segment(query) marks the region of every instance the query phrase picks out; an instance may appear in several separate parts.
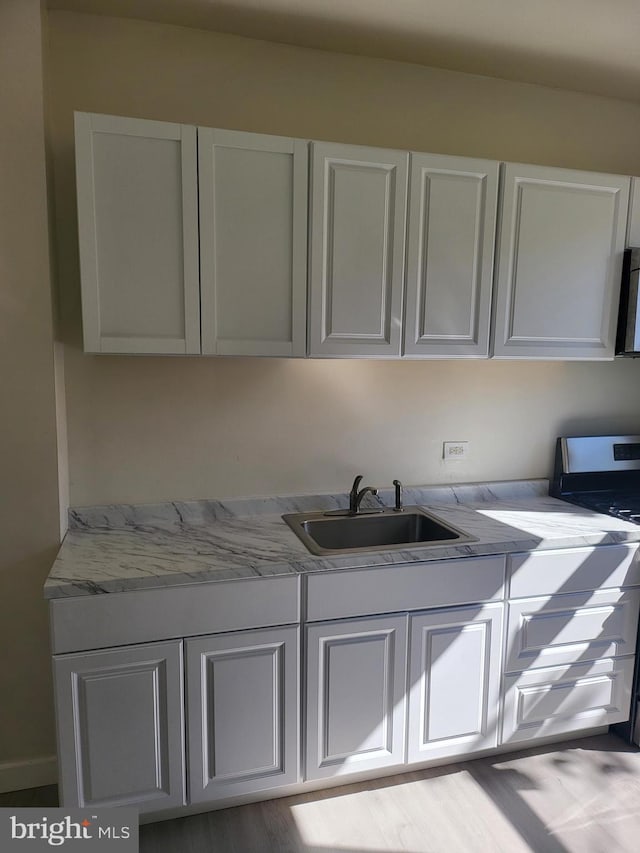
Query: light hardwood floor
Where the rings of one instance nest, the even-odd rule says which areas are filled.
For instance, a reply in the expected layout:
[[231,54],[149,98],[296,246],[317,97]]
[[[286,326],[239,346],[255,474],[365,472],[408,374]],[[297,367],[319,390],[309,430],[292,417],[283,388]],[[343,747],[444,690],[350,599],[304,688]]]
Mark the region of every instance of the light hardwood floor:
[[[638,853],[640,849],[640,752],[611,734],[564,743],[561,747],[547,747],[456,764],[355,785],[142,826],[140,834],[140,853],[476,853],[522,853]],[[51,805],[52,788],[0,796],[0,805]],[[39,804],[37,796],[49,798]]]

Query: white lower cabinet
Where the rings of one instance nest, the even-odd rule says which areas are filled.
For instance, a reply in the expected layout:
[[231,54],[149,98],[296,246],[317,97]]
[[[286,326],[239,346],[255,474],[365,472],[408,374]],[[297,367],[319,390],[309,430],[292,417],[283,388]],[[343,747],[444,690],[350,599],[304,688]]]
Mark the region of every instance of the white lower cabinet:
[[637,586],[640,576],[636,545],[630,544],[509,555],[508,559],[509,599],[505,667],[502,741],[504,745],[610,725],[629,719],[640,602],[640,590],[623,587]]
[[634,664],[634,657],[614,659],[601,659],[585,663],[550,667],[515,674],[505,678],[505,692],[503,738],[505,744],[536,739],[626,721],[629,715]]
[[410,763],[469,753],[498,746],[498,718],[501,666],[503,603],[497,603],[470,608],[428,612],[410,616],[409,711],[408,722],[408,759]]
[[406,615],[319,623],[307,628],[308,667],[307,672],[307,725],[306,778],[312,780],[403,764],[404,758],[405,724]]
[[[306,779],[316,779],[463,754],[497,746],[502,637],[503,602],[473,607],[443,609],[414,614],[321,623],[308,627],[307,750]],[[405,708],[408,700],[408,725],[405,737]],[[408,626],[411,646],[405,645]]]
[[201,803],[265,790],[297,782],[299,778],[299,693],[298,688],[299,654],[298,627],[264,629],[190,639],[186,641],[186,662],[188,717],[189,798],[191,803]]
[[[511,555],[499,555],[310,574],[302,585],[296,576],[183,586],[52,602],[52,636],[62,805],[69,807],[136,805],[148,819],[180,806],[222,806],[281,793],[302,781],[327,782],[360,773],[384,775],[386,769],[439,761],[517,743],[575,734],[629,719],[640,599],[640,563],[635,545],[613,545]],[[305,630],[305,654],[301,656],[301,630]],[[503,596],[506,566],[509,592]]]
[[181,806],[185,803],[183,728],[182,641],[170,641],[109,650],[57,656],[53,659],[58,732],[59,775],[61,784],[60,801],[65,807],[110,806],[136,805],[142,813]]

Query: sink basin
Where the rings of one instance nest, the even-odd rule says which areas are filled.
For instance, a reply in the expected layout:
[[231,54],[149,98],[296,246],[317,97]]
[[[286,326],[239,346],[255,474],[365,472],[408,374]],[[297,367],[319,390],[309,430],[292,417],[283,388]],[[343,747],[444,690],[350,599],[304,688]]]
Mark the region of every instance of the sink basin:
[[417,506],[408,506],[403,511],[385,510],[371,512],[363,511],[355,515],[315,512],[282,515],[283,519],[311,552],[317,555],[336,554],[346,552],[395,549],[410,546],[440,545],[473,541],[473,537],[434,516]]

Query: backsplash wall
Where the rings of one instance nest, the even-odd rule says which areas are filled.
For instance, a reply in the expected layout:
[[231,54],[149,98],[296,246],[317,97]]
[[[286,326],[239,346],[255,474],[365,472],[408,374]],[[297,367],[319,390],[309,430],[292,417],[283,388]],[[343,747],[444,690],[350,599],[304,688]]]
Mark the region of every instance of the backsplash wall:
[[[71,505],[348,489],[354,473],[363,473],[371,484],[386,485],[396,476],[408,483],[438,483],[545,476],[550,473],[554,437],[563,433],[640,430],[640,400],[633,395],[640,367],[635,361],[610,363],[454,361],[417,362],[88,356],[81,353],[81,337],[73,155],[73,109],[341,141],[634,174],[640,174],[640,105],[609,99],[392,62],[290,47],[183,28],[52,11],[47,78],[52,117],[50,133],[54,164],[61,337],[64,341]],[[469,460],[446,464],[441,460],[443,440],[470,440]]]
[[[398,476],[405,484],[463,482],[548,476],[556,434],[570,432],[640,429],[637,397],[627,391],[637,383],[638,363],[575,364],[494,362],[413,362],[324,360],[79,357],[72,355],[67,364],[72,505],[332,491],[347,491],[355,474],[363,473],[368,484],[385,486]],[[467,461],[442,462],[443,440],[469,440],[471,452]]]

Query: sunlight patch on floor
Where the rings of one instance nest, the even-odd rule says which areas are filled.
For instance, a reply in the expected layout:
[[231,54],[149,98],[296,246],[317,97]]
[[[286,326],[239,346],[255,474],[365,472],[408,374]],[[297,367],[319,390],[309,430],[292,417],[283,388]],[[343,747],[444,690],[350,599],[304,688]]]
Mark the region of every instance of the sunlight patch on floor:
[[[341,795],[291,805],[291,813],[300,837],[311,853],[330,851],[341,853],[430,853],[445,851],[471,853],[503,849],[518,853],[528,849],[509,821],[465,769],[399,784]],[[498,836],[501,844],[495,847]]]

